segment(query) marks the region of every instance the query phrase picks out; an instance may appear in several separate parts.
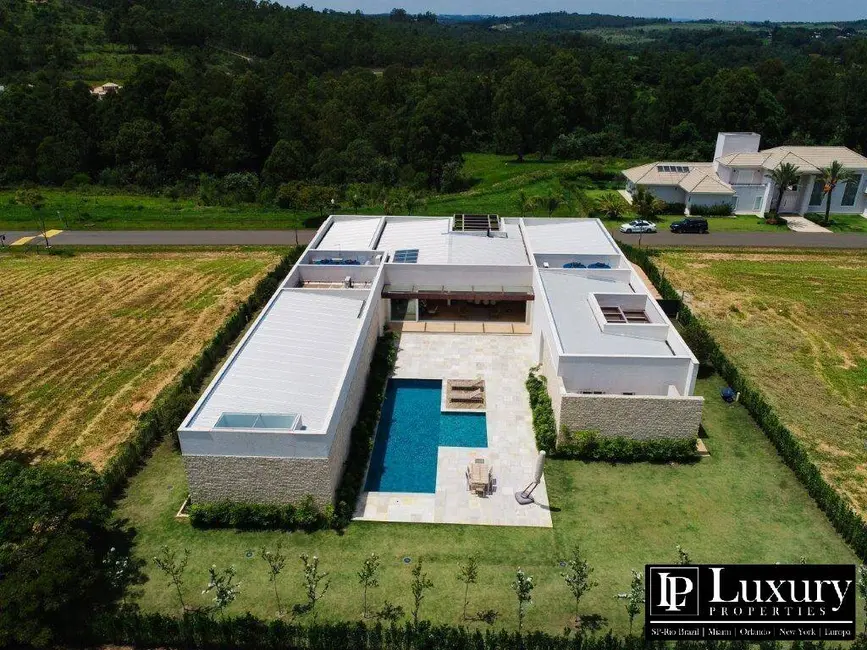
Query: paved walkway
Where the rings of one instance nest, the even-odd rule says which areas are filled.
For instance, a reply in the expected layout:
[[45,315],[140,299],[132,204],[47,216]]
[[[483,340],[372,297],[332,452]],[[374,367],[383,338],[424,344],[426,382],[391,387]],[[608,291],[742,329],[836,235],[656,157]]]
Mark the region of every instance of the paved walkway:
[[[532,478],[537,455],[531,421],[531,414],[524,384],[528,370],[533,364],[533,349],[531,336],[498,337],[482,335],[428,334],[404,333],[400,340],[395,376],[406,378],[441,379],[448,378],[465,379],[482,378],[486,382],[488,448],[439,447],[436,492],[432,494],[366,492],[361,495],[356,509],[356,519],[378,521],[444,523],[513,526],[552,527],[544,478],[534,495],[538,503],[522,506],[515,501],[514,492],[523,489]],[[483,499],[469,492],[466,484],[465,467],[477,457],[483,457],[492,465],[496,484],[495,492]]]
[[[114,246],[205,246],[255,245],[289,246],[295,244],[295,230],[186,230],[156,231],[63,231],[50,239],[53,245],[87,246],[91,245]],[[654,234],[644,234],[641,245],[648,247],[690,246],[715,247],[811,248],[854,249],[867,248],[867,234],[849,233],[765,232],[712,232],[706,235],[688,234],[676,234],[665,231]],[[34,231],[6,231],[6,245],[26,236],[34,237],[30,245],[44,245],[43,239]],[[310,242],[316,230],[298,230],[298,242],[305,245]],[[615,238],[626,243],[636,245],[640,236],[615,232]]]
[[806,218],[798,215],[785,215],[787,228],[795,232],[804,233],[831,233],[831,230],[813,222]]

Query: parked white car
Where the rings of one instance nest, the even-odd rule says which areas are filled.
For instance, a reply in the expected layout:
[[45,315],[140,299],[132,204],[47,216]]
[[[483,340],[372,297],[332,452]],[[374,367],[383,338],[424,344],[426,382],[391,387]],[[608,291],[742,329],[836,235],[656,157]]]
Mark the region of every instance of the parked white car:
[[657,232],[657,228],[654,223],[644,220],[635,220],[625,224],[620,227],[620,232],[625,233],[653,233]]

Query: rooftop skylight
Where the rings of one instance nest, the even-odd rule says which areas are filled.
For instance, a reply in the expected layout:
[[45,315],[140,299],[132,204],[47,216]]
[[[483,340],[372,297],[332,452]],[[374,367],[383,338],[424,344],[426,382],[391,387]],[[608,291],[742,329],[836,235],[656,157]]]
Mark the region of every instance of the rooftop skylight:
[[656,167],[659,172],[680,173],[689,173],[690,170],[688,166],[676,165],[660,165]]
[[419,249],[403,249],[399,250],[396,250],[394,254],[393,262],[398,263],[417,263],[419,254]]
[[250,413],[233,413],[223,412],[213,427],[217,429],[247,429],[256,430],[260,429],[279,430],[295,430],[300,428],[300,414]]

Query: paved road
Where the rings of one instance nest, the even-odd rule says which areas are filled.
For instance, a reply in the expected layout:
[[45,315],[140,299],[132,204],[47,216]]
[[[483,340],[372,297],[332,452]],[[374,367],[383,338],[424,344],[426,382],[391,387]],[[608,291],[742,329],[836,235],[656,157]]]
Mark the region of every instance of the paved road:
[[[208,230],[190,231],[178,230],[164,231],[154,230],[150,231],[64,231],[50,238],[51,244],[85,246],[89,245],[122,246],[174,245],[187,246],[204,245],[213,246],[236,245],[295,245],[295,230]],[[641,243],[645,247],[676,246],[744,247],[771,247],[794,248],[867,249],[867,234],[844,233],[746,232],[718,232],[705,235],[661,232],[642,236]],[[297,230],[298,243],[309,244],[316,230]],[[37,234],[32,232],[5,232],[7,245],[19,238]],[[615,237],[619,240],[631,244],[637,244],[640,236],[616,233]],[[44,243],[39,236],[31,242],[37,245]]]

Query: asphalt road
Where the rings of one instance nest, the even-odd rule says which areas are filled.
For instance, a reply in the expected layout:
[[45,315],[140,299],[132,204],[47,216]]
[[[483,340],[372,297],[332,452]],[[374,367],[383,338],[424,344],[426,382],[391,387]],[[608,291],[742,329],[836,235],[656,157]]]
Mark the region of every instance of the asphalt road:
[[[296,232],[291,230],[153,230],[149,231],[64,231],[50,238],[52,245],[153,246],[181,246],[274,245],[287,246],[296,244]],[[641,236],[641,245],[647,247],[690,246],[721,247],[804,248],[851,249],[867,249],[867,234],[846,233],[744,232],[720,232],[703,235],[661,232]],[[309,244],[316,230],[297,230],[297,241],[301,244]],[[17,232],[7,231],[6,236],[6,246],[23,236],[34,236],[35,232]],[[615,237],[619,240],[633,245],[638,243],[639,235],[616,233]],[[30,243],[38,246],[44,242],[39,236]]]

